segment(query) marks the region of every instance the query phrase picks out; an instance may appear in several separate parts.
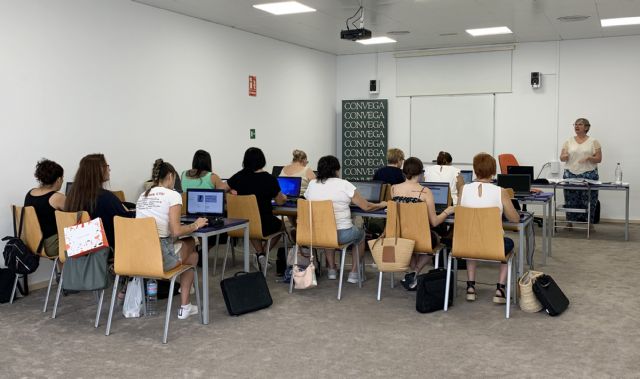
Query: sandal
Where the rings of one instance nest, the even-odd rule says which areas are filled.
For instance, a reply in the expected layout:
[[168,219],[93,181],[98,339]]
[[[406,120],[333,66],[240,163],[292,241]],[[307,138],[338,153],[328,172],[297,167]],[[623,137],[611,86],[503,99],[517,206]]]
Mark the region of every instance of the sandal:
[[475,301],[477,296],[476,297],[475,286],[476,281],[467,281],[466,300],[469,301]]
[[505,290],[505,285],[503,284],[497,283],[496,294],[493,298],[493,302],[497,304],[505,304],[506,302],[506,298],[504,288]]

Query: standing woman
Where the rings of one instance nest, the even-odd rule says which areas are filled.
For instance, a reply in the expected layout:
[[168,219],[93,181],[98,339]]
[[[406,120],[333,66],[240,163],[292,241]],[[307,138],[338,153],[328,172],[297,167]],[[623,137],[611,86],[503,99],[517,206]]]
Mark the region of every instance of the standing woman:
[[[590,129],[590,124],[588,120],[584,118],[578,118],[574,124],[575,136],[568,139],[563,145],[560,157],[560,161],[565,162],[565,168],[563,176],[564,179],[573,178],[581,178],[593,180],[599,180],[597,166],[602,160],[602,151],[600,143],[594,138],[587,135]],[[567,208],[578,208],[587,209],[589,202],[589,191],[591,194],[590,218],[593,222],[595,213],[595,206],[598,199],[598,191],[570,190],[565,189],[564,192],[565,203]],[[568,222],[567,226],[572,227],[571,221],[587,222],[586,215],[566,212],[566,217]]]
[[181,176],[181,184],[183,191],[191,188],[206,189],[222,189],[226,191],[229,189],[228,185],[222,181],[218,175],[212,172],[212,161],[211,156],[206,150],[197,150],[193,157],[192,164],[192,168],[183,172]]
[[308,162],[307,155],[304,151],[296,149],[292,152],[293,156],[292,163],[288,165],[283,167],[280,176],[293,177],[302,177],[301,185],[301,189],[300,193],[304,194],[308,186],[310,180],[316,179],[316,177],[312,169],[308,166]]

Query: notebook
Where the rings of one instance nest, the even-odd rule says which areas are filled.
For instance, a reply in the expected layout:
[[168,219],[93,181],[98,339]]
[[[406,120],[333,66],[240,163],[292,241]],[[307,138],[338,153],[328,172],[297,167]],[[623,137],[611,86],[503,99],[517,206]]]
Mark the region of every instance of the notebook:
[[368,201],[373,203],[377,203],[381,201],[382,189],[383,181],[362,181],[360,182],[351,182],[356,188],[362,197],[363,197]]
[[287,197],[287,202],[296,202],[300,196],[301,186],[302,177],[285,177],[279,176],[281,177],[277,177],[278,182],[282,193]]
[[527,174],[498,174],[497,179],[497,185],[503,188],[509,188],[513,189],[515,197],[523,197],[530,196],[531,192],[531,177]]
[[460,173],[463,178],[465,184],[471,183],[473,180],[473,171],[471,170],[461,170]]
[[437,214],[441,213],[448,207],[449,195],[450,188],[449,183],[443,182],[420,182],[421,185],[429,188],[433,194],[435,206],[435,210]]
[[182,222],[192,222],[201,217],[205,217],[209,220],[209,225],[213,226],[217,224],[221,224],[224,216],[224,203],[225,195],[224,190],[210,189],[188,189],[186,199],[186,215],[180,218]]

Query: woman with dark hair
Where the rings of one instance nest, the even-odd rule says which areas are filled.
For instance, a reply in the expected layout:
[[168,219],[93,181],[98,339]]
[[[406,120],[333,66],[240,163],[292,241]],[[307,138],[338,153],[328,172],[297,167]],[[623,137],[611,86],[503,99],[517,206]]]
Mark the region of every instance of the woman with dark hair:
[[444,182],[449,183],[452,200],[454,205],[458,203],[458,187],[462,187],[464,184],[464,180],[460,174],[460,170],[452,165],[452,157],[450,153],[444,151],[440,151],[436,160],[436,165],[429,166],[425,171],[425,180],[429,182]]
[[[336,222],[338,244],[352,243],[358,246],[360,257],[362,257],[365,247],[365,234],[363,230],[353,224],[350,209],[351,202],[366,211],[373,211],[387,207],[385,201],[377,204],[368,202],[357,190],[355,186],[346,180],[339,178],[340,164],[336,156],[325,156],[319,159],[317,179],[311,181],[304,195],[306,199],[313,201],[329,200],[333,201],[334,214]],[[335,261],[335,253],[326,254],[329,269],[328,278],[332,280],[337,279],[337,273]],[[358,268],[354,263],[348,277],[348,283],[358,283]]]
[[[262,234],[265,236],[273,234],[283,229],[283,222],[273,214],[271,201],[273,198],[278,205],[284,204],[286,200],[286,196],[282,193],[279,185],[277,179],[263,169],[267,163],[263,151],[256,147],[251,147],[245,151],[244,157],[242,163],[243,169],[232,176],[227,182],[231,190],[235,190],[238,195],[255,195],[257,200],[261,220],[262,230]],[[266,242],[252,238],[251,242],[256,251],[256,260],[254,261],[260,269],[268,263],[266,257]],[[276,246],[279,237],[275,237],[272,241],[270,246]]]
[[[454,214],[454,207],[450,206],[438,215],[435,210],[435,203],[433,195],[430,189],[419,184],[420,178],[423,171],[423,164],[421,160],[414,157],[410,157],[404,162],[403,169],[403,173],[406,178],[406,182],[392,186],[391,189],[392,200],[396,202],[407,203],[426,202],[427,206],[428,218],[430,226],[435,227],[443,223],[449,215]],[[417,285],[417,276],[428,261],[430,256],[423,254],[413,254],[410,264],[410,271],[400,283],[408,290],[414,290]],[[439,238],[435,232],[430,229],[432,246],[437,246]]]
[[39,183],[38,187],[32,189],[25,195],[24,206],[32,206],[34,207],[44,240],[43,246],[45,254],[50,257],[54,257],[58,255],[59,251],[57,228],[55,217],[55,210],[64,210],[65,196],[60,191],[63,181],[63,168],[55,162],[47,159],[42,159],[37,163],[34,175]]
[[91,218],[101,218],[102,222],[108,242],[111,247],[115,247],[113,216],[134,217],[135,213],[127,211],[118,198],[110,191],[103,188],[105,182],[109,181],[110,177],[110,168],[103,154],[89,154],[81,159],[78,169],[74,178],[73,184],[67,196],[65,203],[65,210],[70,212],[87,211]]
[[212,161],[211,156],[206,150],[197,150],[194,154],[192,162],[192,168],[183,172],[181,176],[181,186],[184,191],[191,188],[214,189],[219,189],[228,190],[228,185],[222,181],[218,175],[212,172]]
[[[180,220],[182,204],[182,196],[174,190],[177,173],[171,164],[160,159],[156,159],[152,171],[152,186],[139,196],[136,206],[136,218],[152,217],[155,219],[161,246],[164,271],[169,271],[180,264],[197,265],[198,261],[198,255],[196,251],[196,244],[194,238],[178,238],[190,234],[207,225],[207,218],[199,218],[193,223],[182,226]],[[180,275],[181,295],[181,306],[178,311],[178,319],[185,319],[192,315],[198,314],[198,307],[191,304],[189,299],[190,291],[194,278],[193,271],[186,271]]]

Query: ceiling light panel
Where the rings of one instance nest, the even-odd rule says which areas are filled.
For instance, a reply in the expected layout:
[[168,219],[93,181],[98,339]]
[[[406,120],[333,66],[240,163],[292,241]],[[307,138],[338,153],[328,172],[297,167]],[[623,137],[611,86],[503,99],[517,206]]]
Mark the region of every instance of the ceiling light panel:
[[513,33],[508,27],[504,26],[496,27],[474,29],[467,29],[466,32],[471,35],[475,37],[480,36],[497,35],[504,34],[511,34]]
[[640,24],[640,17],[626,17],[622,18],[617,18],[601,19],[601,26],[603,27],[622,26],[632,25],[636,25]]
[[397,42],[397,41],[385,36],[381,37],[375,37],[367,39],[355,41],[357,42],[364,45],[380,44],[393,43]]
[[307,6],[296,1],[289,1],[285,2],[280,2],[259,4],[253,5],[253,7],[275,15],[283,15],[301,13],[315,12],[316,9]]

